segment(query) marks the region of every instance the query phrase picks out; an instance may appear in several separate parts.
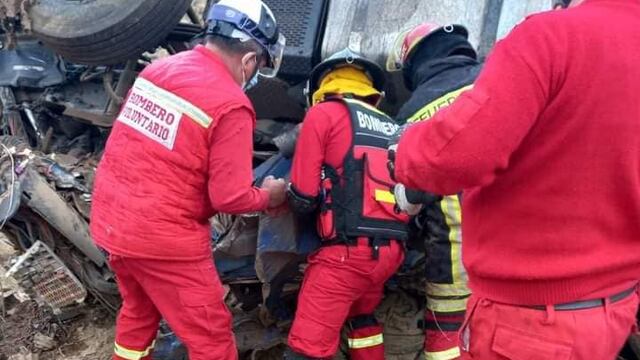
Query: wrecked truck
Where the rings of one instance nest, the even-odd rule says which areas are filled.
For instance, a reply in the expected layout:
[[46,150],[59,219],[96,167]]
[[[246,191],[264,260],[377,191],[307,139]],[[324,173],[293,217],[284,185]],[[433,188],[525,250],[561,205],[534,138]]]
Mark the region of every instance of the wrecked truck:
[[[23,255],[13,263],[10,271],[30,296],[59,312],[90,297],[115,313],[120,305],[116,283],[103,254],[92,243],[88,229],[94,173],[118,110],[139,72],[156,58],[187,50],[199,42],[203,27],[203,14],[213,1],[119,0],[85,1],[59,0],[1,0],[0,71],[0,229]],[[481,55],[486,55],[493,43],[528,13],[551,8],[552,1],[538,0],[419,1],[413,0],[267,0],[289,42],[278,79],[264,80],[249,93],[259,118],[254,136],[254,173],[257,186],[265,176],[287,177],[299,124],[306,108],[303,89],[311,68],[329,54],[347,46],[382,64],[387,50],[400,31],[424,21],[465,23]],[[313,223],[297,223],[290,214],[275,219],[257,214],[238,216],[220,214],[211,219],[212,246],[218,271],[228,291],[226,301],[233,313],[239,353],[248,358],[279,358],[291,322],[306,255],[319,245]],[[376,315],[385,326],[385,345],[388,359],[420,359],[424,333],[419,324],[424,312],[423,282],[424,254],[418,249],[409,251],[406,263],[388,284],[385,298]],[[391,75],[383,108],[392,115],[408,96],[400,78]],[[186,357],[182,348],[165,326],[155,351],[158,358],[177,359]],[[626,359],[636,359],[629,348]]]

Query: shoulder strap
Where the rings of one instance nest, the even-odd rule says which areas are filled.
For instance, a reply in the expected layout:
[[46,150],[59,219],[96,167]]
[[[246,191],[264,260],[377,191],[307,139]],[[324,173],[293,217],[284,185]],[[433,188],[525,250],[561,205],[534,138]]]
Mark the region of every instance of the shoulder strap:
[[349,111],[352,124],[353,140],[353,146],[361,145],[382,148],[386,148],[390,137],[398,131],[399,126],[394,120],[381,111],[370,105],[358,100],[352,99],[343,99],[342,101],[347,107]]

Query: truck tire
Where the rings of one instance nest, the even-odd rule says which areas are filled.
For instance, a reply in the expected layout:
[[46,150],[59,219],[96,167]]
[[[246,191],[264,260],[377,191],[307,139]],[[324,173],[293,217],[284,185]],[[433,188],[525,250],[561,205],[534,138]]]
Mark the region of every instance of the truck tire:
[[29,10],[33,32],[41,41],[68,60],[75,63],[91,65],[112,65],[138,56],[142,53],[157,46],[178,23],[190,5],[190,0],[89,0],[85,1],[69,0],[39,0]]

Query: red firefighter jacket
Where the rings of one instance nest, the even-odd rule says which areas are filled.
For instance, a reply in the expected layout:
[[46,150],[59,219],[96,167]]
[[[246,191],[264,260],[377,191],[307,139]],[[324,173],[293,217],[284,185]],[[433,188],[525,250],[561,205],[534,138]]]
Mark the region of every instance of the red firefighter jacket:
[[512,304],[541,305],[608,296],[636,284],[640,270],[640,120],[639,91],[640,65],[640,0],[586,0],[582,5],[566,10],[534,15],[519,25],[491,54],[473,89],[464,93],[449,107],[437,113],[431,120],[411,126],[400,140],[396,165],[396,179],[408,186],[442,194],[454,194],[463,190],[463,260],[468,272],[471,289],[478,296]]
[[327,101],[313,106],[306,115],[296,147],[296,154],[292,165],[291,182],[296,191],[308,197],[317,197],[321,188],[323,192],[319,226],[320,236],[327,241],[336,238],[342,240],[363,237],[385,239],[405,240],[407,216],[394,212],[395,199],[389,190],[393,185],[386,166],[387,160],[386,148],[389,137],[394,134],[398,127],[391,119],[371,106],[359,101],[346,99]]
[[192,260],[211,256],[209,218],[217,212],[236,214],[264,210],[268,205],[268,192],[252,187],[252,133],[255,123],[255,115],[251,104],[220,59],[206,47],[200,47],[156,62],[146,68],[136,81],[115,123],[98,170],[93,195],[91,226],[92,236],[98,245],[116,255],[141,258],[181,260]]
[[303,127],[296,144],[296,155],[293,160],[291,175],[291,182],[295,189],[307,196],[316,197],[319,193],[323,165],[327,164],[336,169],[338,173],[342,175],[344,158],[350,147],[352,134],[349,110],[341,103],[337,101],[329,101],[321,103],[310,108],[305,116]]

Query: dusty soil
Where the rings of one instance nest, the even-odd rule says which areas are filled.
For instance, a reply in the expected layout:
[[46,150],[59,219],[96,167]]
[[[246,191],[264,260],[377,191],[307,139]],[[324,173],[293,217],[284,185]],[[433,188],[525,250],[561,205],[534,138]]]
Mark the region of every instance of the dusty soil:
[[[40,307],[33,301],[20,302],[15,295],[3,296],[15,290],[14,285],[5,280],[0,283],[2,290],[0,294],[0,360],[96,360],[109,359],[112,353],[114,320],[113,316],[104,310],[89,297],[83,305],[68,310],[56,317],[47,307]],[[8,243],[5,237],[0,235],[0,278],[4,279],[4,272],[8,267],[8,260],[16,255],[16,251]]]
[[[50,313],[47,309],[40,308],[33,302],[29,301],[22,303],[17,303],[0,325],[0,359],[21,360],[33,359],[44,360],[103,360],[110,359],[113,346],[113,330],[114,322],[112,316],[96,306],[87,306],[78,310],[81,314],[74,318],[64,321]],[[38,348],[36,336],[43,336],[53,339],[52,349],[47,351]]]

